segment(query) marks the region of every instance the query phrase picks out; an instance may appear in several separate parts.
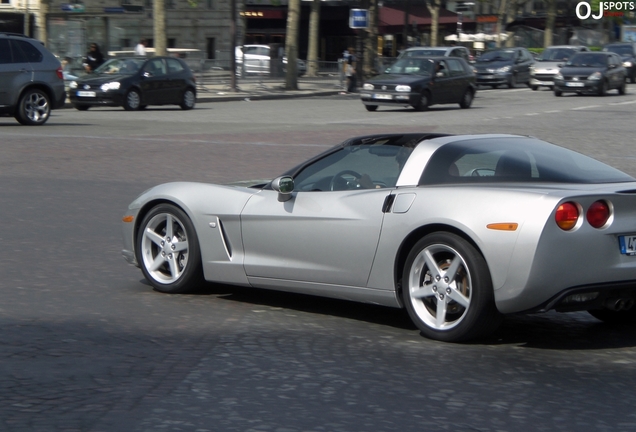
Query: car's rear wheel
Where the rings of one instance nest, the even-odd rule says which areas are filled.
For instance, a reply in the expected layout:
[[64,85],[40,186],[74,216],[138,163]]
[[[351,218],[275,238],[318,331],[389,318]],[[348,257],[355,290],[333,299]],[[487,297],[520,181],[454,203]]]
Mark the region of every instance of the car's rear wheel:
[[132,111],[140,109],[141,103],[141,97],[139,92],[135,89],[131,89],[125,96],[124,100],[124,104],[123,106],[125,110]]
[[184,110],[189,110],[194,108],[196,101],[196,97],[194,91],[189,88],[184,91],[182,98],[182,101],[180,105],[180,107]]
[[623,82],[619,88],[618,89],[618,94],[620,95],[624,95],[626,92],[626,84],[624,80]]
[[203,281],[202,266],[200,248],[194,226],[189,218],[183,210],[171,204],[160,204],[151,209],[143,219],[138,231],[136,245],[137,260],[145,277],[156,290],[165,293],[181,293],[194,290],[200,286]]
[[85,111],[89,109],[91,107],[88,105],[74,105],[74,108],[81,111]]
[[598,319],[609,324],[636,324],[636,307],[632,306],[629,310],[625,310],[615,311],[607,309],[592,310],[588,311],[589,314]]
[[462,341],[485,335],[495,330],[502,318],[495,306],[491,277],[485,260],[473,245],[455,234],[444,232],[440,232],[427,235],[415,244],[408,256],[402,278],[402,293],[405,306],[411,318],[423,335],[432,339],[453,342]]
[[422,92],[417,102],[414,106],[414,109],[418,111],[424,111],[428,109],[430,101],[430,97],[429,92],[425,91],[423,92]]
[[366,110],[372,112],[377,110],[378,108],[378,106],[376,105],[365,105]]
[[42,125],[49,119],[51,110],[49,98],[45,91],[38,89],[32,89],[26,91],[19,100],[18,107],[15,117],[18,122],[24,125]]
[[472,103],[474,97],[473,92],[471,89],[467,89],[463,96],[462,95],[462,99],[459,104],[461,108],[462,108],[466,109],[471,107]]

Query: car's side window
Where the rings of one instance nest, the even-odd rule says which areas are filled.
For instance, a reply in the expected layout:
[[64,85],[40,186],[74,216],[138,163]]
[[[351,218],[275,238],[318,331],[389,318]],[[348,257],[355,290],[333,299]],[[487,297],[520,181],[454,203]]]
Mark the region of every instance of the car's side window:
[[0,64],[3,64],[12,63],[11,49],[10,48],[8,39],[0,39]]
[[412,149],[399,146],[358,145],[346,147],[319,160],[306,167],[295,176],[295,191],[336,191],[360,189],[370,189],[390,187],[395,187],[399,174]]
[[440,61],[437,66],[436,71],[436,76],[439,77],[447,77],[449,76],[449,72],[448,67],[446,63],[446,61]]
[[27,63],[28,59],[26,55],[20,48],[16,41],[10,40],[9,42],[11,46],[12,56],[13,56],[12,61],[14,63]]
[[165,69],[165,67],[162,59],[154,59],[150,61],[149,61],[145,68],[144,69],[145,72],[149,72],[153,77],[161,76],[166,74]]
[[168,71],[168,73],[172,74],[173,73],[178,73],[184,70],[184,69],[182,65],[178,60],[169,58],[170,59],[166,59]]
[[16,44],[18,46],[18,50],[22,52],[26,58],[27,61],[31,63],[40,63],[43,59],[43,55],[38,49],[28,42],[20,40],[12,41],[15,48]]
[[450,70],[450,75],[453,76],[463,76],[465,73],[464,69],[460,61],[458,60],[453,59],[449,59],[447,62]]

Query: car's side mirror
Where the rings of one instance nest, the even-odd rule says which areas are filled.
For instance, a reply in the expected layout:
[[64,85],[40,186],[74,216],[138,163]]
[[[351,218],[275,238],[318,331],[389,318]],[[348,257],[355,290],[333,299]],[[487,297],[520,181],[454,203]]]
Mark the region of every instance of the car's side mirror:
[[563,67],[563,63],[559,63],[560,64],[556,64],[558,65],[556,66],[560,68]]
[[444,73],[442,72],[437,72],[436,75],[436,77],[444,77]]
[[153,76],[152,73],[148,72],[145,72],[141,75],[145,78],[148,78]]
[[292,196],[292,192],[294,189],[294,182],[292,177],[288,176],[282,176],[273,180],[271,184],[273,190],[278,192],[278,201],[283,202],[288,201]]

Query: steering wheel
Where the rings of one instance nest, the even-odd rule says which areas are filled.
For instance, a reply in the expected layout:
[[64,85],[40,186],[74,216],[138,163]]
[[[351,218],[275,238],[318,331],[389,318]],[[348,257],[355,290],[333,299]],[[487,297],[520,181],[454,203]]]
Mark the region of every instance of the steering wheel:
[[359,181],[362,175],[352,170],[343,170],[333,176],[330,182],[329,187],[330,191],[338,190],[342,190],[353,189],[350,187],[346,187],[342,189],[336,188],[336,184],[340,181],[345,181],[345,186],[349,186],[349,181],[345,180],[343,176],[348,175],[355,177],[356,182]]
[[494,176],[495,172],[495,171],[489,168],[475,168],[468,173],[468,176],[479,177],[490,177]]

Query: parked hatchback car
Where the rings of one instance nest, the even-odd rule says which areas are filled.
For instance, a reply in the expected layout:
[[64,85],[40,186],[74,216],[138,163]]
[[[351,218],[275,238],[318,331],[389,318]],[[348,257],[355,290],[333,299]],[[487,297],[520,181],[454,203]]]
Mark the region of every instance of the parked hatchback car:
[[421,57],[434,56],[457,57],[461,58],[468,62],[472,61],[472,57],[468,48],[461,46],[454,46],[450,47],[413,47],[402,51],[397,58],[410,57]]
[[363,104],[368,111],[376,111],[379,105],[398,106],[411,106],[417,110],[422,111],[435,104],[458,103],[461,108],[470,108],[476,92],[475,76],[470,65],[464,60],[460,58],[438,57],[404,57],[399,59],[382,74],[364,83],[360,96]]
[[621,57],[614,53],[608,52],[588,52],[575,54],[564,64],[559,73],[555,76],[554,85],[554,92],[555,96],[561,96],[563,92],[590,93],[604,96],[609,90],[617,89],[619,94],[625,94],[626,82],[625,84],[626,70],[623,66]]
[[487,85],[496,88],[501,85],[506,85],[510,88],[514,88],[517,83],[528,83],[530,80],[530,67],[534,62],[534,58],[526,48],[501,48],[485,52],[477,58],[475,62],[477,85]]
[[535,59],[536,61],[530,68],[530,86],[532,90],[536,90],[542,86],[553,88],[554,83],[554,77],[558,72],[561,64],[565,63],[573,55],[578,52],[586,52],[590,50],[584,46],[564,45],[558,46],[551,46],[547,48]]
[[121,106],[127,110],[134,110],[143,109],[150,105],[164,105],[175,104],[186,110],[194,108],[196,100],[196,84],[194,74],[182,59],[171,57],[154,57],[149,59],[136,57],[118,58],[109,60],[92,72],[69,84],[69,95],[72,105],[79,110],[85,110],[95,106]]
[[62,68],[60,61],[37,40],[21,35],[6,33],[0,33],[0,115],[14,116],[19,123],[26,125],[43,125],[49,118],[51,110],[63,107],[65,100],[65,94]]
[[[241,75],[242,73],[249,74],[268,75],[275,72],[275,66],[280,66],[280,72],[283,73],[286,71],[287,59],[282,52],[276,53],[278,58],[282,60],[280,64],[272,62],[271,49],[270,45],[244,45],[235,49],[235,56],[237,64],[237,75]],[[297,58],[297,72],[299,76],[305,75],[307,69],[306,62]],[[272,69],[274,66],[274,71]]]
[[623,65],[626,70],[627,74],[627,78],[630,79],[631,83],[636,83],[636,43],[627,42],[629,43],[614,43],[606,45],[603,49],[604,52],[612,52],[617,54],[622,57]]

